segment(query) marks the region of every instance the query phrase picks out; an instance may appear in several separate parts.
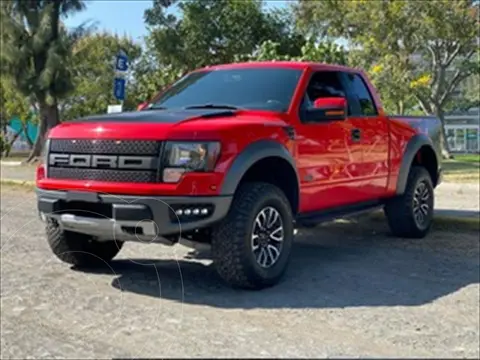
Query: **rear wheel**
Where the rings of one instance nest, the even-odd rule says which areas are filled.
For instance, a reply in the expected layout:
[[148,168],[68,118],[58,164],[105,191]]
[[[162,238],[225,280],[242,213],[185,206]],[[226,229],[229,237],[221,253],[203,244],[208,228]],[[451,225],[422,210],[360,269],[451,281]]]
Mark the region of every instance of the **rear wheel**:
[[123,242],[119,241],[97,241],[92,237],[84,234],[62,230],[58,223],[55,219],[48,219],[46,229],[48,243],[53,253],[62,261],[66,263],[82,267],[95,267],[103,265],[111,260],[116,256],[123,246]]
[[271,286],[279,282],[286,271],[290,256],[293,239],[293,217],[290,204],[282,191],[274,185],[263,183],[245,183],[237,192],[228,215],[213,231],[212,244],[212,253],[217,271],[222,278],[233,287],[252,289],[259,289]]
[[410,171],[406,187],[404,194],[393,199],[388,202],[385,208],[385,212],[390,228],[395,236],[410,238],[422,238],[426,236],[430,230],[433,219],[434,207],[434,189],[430,175],[426,169],[420,166],[413,166]]

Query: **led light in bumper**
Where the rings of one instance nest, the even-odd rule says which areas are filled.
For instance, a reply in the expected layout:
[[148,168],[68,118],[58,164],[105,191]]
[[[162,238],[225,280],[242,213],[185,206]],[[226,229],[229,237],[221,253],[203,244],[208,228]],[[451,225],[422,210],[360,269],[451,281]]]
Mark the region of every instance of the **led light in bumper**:
[[203,219],[208,217],[212,215],[214,211],[214,207],[210,204],[187,204],[183,205],[173,205],[174,216],[172,212],[170,216],[172,221],[193,221]]

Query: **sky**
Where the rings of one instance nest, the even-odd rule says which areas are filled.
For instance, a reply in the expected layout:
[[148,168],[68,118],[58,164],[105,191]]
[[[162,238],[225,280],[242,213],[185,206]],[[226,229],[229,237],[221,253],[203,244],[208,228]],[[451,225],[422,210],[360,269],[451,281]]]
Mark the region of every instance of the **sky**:
[[[121,35],[125,34],[130,36],[135,40],[141,41],[142,37],[146,35],[146,31],[143,19],[144,11],[148,8],[152,6],[152,0],[91,0],[86,2],[87,9],[82,12],[75,15],[66,20],[67,26],[71,27],[80,25],[84,22],[95,23],[99,30],[106,30],[117,33]],[[286,5],[287,0],[270,0],[266,3],[268,7],[282,7]]]

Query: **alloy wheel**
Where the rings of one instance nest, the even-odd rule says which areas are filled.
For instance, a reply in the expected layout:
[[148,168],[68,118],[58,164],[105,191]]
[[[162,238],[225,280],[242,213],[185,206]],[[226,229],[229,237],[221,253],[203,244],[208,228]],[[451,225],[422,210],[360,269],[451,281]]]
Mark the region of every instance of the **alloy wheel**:
[[273,207],[269,206],[262,209],[255,218],[251,236],[251,241],[252,251],[257,262],[262,268],[268,268],[274,265],[279,260],[283,246],[284,234],[284,226],[282,218],[279,212]]

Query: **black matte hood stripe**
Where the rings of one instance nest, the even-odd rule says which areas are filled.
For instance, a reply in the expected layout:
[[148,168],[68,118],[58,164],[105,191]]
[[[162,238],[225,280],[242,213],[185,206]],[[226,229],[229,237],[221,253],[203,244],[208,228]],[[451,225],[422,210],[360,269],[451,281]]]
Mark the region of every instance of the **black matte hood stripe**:
[[191,110],[146,110],[129,112],[95,115],[89,116],[75,120],[75,122],[129,122],[140,123],[144,122],[159,123],[176,123],[190,119],[199,117],[202,118],[213,118],[217,117],[234,116],[236,111],[220,109],[193,109]]

